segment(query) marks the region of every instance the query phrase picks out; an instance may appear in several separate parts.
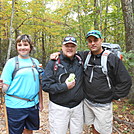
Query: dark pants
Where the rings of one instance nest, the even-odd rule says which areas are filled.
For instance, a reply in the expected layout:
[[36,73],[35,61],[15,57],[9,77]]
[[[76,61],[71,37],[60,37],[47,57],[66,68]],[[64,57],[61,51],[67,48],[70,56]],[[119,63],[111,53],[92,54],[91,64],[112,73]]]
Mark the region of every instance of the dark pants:
[[28,108],[11,108],[7,107],[8,122],[9,130],[9,134],[22,134],[22,133],[24,129],[25,128],[31,130],[38,130],[39,128],[39,108],[35,108],[35,106]]

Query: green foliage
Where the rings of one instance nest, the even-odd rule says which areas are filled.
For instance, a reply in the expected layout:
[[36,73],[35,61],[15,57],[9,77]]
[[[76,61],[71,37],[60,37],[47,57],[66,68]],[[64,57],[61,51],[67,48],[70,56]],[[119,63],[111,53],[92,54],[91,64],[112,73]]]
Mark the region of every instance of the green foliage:
[[[12,46],[11,57],[14,56],[14,41],[19,34],[28,34],[32,37],[36,51],[32,55],[36,57],[41,60],[44,56],[45,58],[49,57],[50,53],[57,51],[61,49],[61,42],[65,36],[70,35],[75,36],[78,41],[78,50],[83,50],[87,49],[86,41],[85,36],[88,31],[97,28],[101,30],[104,36],[105,42],[116,43],[120,44],[124,52],[125,50],[123,44],[125,44],[125,32],[124,28],[122,10],[120,0],[108,0],[98,1],[95,6],[94,0],[44,0],[28,0],[30,1],[24,0],[19,0],[15,2],[15,9],[13,21],[13,30],[12,28],[13,36],[13,42]],[[1,28],[0,39],[1,39],[0,44],[2,50],[1,57],[2,66],[4,65],[6,57],[8,46],[8,42],[10,26],[10,22],[12,7],[12,1],[4,0],[2,3],[0,15],[2,21],[0,21]],[[132,60],[130,54],[124,54],[125,65],[129,67],[133,66]],[[97,24],[95,27],[95,20]]]
[[[134,57],[133,59],[134,55],[134,51],[132,50],[128,51],[130,52],[124,52],[123,55],[123,59],[124,63],[128,70],[134,67]],[[133,75],[132,73],[131,75]]]
[[114,103],[113,104],[113,110],[117,110],[118,109],[118,105]]
[[122,112],[126,112],[124,111],[128,110],[128,107],[124,105],[122,109]]

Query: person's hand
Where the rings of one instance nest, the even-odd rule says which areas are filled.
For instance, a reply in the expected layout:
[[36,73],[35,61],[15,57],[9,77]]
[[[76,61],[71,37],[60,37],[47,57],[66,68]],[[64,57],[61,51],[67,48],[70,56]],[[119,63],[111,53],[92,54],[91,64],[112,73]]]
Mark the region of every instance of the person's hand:
[[3,81],[4,80],[0,79],[0,89],[4,88],[3,87]]
[[76,82],[75,83],[75,78],[74,80],[70,82],[66,80],[65,82],[68,88],[68,89],[72,89],[74,87]]
[[59,58],[60,52],[54,52],[56,53],[52,53],[50,56],[50,59],[53,60],[57,60]]

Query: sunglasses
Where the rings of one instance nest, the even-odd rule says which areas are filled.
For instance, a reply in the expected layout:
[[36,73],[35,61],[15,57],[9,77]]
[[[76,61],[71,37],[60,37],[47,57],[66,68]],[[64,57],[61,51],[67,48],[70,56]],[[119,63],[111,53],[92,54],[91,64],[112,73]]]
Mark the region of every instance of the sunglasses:
[[19,38],[22,40],[28,40],[26,41],[30,42],[30,38],[29,35],[23,34],[25,35],[23,35]]
[[90,36],[91,34],[95,34],[99,36],[101,39],[101,35],[96,32],[89,32],[88,34],[87,32],[86,38]]
[[77,43],[76,39],[73,37],[65,37],[64,40],[64,42],[71,41],[72,41]]

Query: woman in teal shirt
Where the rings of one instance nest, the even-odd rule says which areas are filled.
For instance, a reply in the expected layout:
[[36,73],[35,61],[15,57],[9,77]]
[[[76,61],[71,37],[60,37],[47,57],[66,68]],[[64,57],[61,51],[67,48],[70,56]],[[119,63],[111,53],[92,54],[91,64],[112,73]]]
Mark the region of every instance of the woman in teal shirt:
[[[43,109],[42,98],[42,92],[40,87],[39,76],[38,68],[39,62],[37,59],[33,58],[30,57],[29,54],[33,48],[31,38],[27,35],[21,35],[16,39],[16,43],[15,43],[18,54],[19,55],[8,60],[4,67],[1,77],[3,81],[3,89],[6,94],[5,99],[7,110],[8,119],[9,131],[10,134],[20,134],[24,133],[25,134],[30,134],[34,132],[31,130],[38,130],[39,128],[39,107],[41,111]],[[18,69],[13,73],[16,66],[18,66],[19,69]]]

